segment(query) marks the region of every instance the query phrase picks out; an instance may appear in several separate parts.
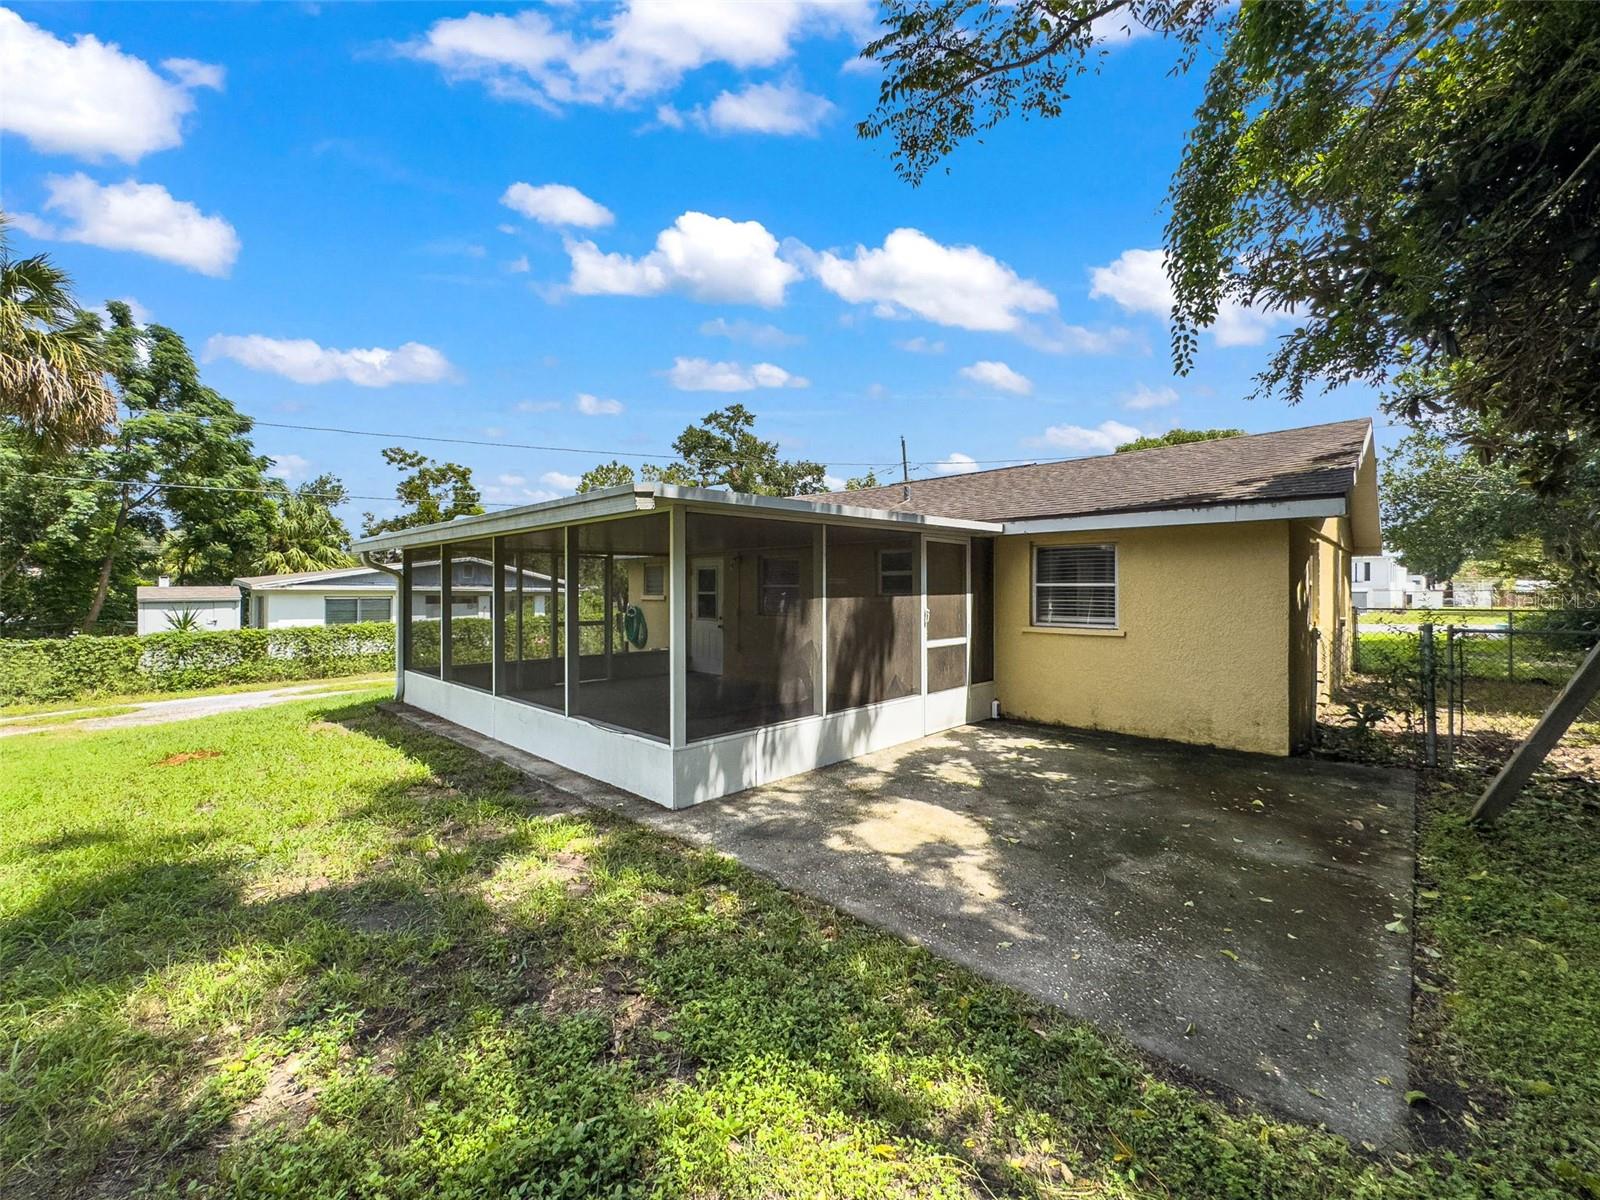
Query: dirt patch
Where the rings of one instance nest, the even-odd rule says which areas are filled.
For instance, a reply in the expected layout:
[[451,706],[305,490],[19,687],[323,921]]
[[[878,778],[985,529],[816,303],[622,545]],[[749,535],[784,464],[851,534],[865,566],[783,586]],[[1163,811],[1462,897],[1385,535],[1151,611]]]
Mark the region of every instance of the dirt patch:
[[170,767],[179,766],[189,762],[209,760],[222,757],[222,752],[208,749],[204,750],[177,752],[159,761],[155,765],[159,767]]
[[372,934],[385,934],[394,933],[419,923],[425,917],[422,908],[414,903],[402,900],[390,901],[377,900],[351,906],[341,913],[343,923],[357,932]]
[[237,1110],[218,1132],[215,1144],[219,1150],[236,1144],[258,1127],[282,1125],[298,1126],[304,1123],[315,1104],[315,1092],[297,1079],[304,1060],[298,1055],[291,1055],[272,1066],[261,1092]]
[[354,732],[347,726],[340,723],[323,720],[318,720],[308,723],[307,730],[312,733],[327,733],[348,736]]

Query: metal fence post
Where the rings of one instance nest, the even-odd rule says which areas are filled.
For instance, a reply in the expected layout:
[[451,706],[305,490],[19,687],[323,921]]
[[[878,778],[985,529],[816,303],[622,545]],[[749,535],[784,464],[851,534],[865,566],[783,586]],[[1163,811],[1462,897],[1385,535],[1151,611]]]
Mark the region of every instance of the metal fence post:
[[1514,654],[1514,611],[1507,609],[1507,682],[1513,681],[1515,665]]
[[1434,640],[1434,625],[1430,622],[1423,622],[1420,627],[1419,664],[1421,672],[1422,700],[1424,712],[1424,765],[1431,768],[1437,765],[1436,659]]
[[1361,671],[1360,610],[1352,607],[1351,666],[1352,672],[1358,675]]

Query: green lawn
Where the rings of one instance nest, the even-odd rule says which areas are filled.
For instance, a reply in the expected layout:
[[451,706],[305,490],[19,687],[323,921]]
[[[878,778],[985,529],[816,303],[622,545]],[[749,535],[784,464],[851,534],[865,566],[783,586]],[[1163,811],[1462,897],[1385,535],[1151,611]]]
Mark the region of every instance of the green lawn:
[[90,734],[56,730],[0,744],[0,1048],[0,1195],[438,1197],[1100,1196],[1253,1199],[1600,1196],[1600,1080],[1600,803],[1590,791],[1538,799],[1486,844],[1459,823],[1460,799],[1442,791],[1425,830],[1420,934],[1430,964],[1426,1099],[1415,1108],[1434,1148],[1374,1156],[1320,1132],[1212,1102],[1096,1032],[709,855],[600,814],[550,816],[522,777],[349,701],[324,699],[182,724]]

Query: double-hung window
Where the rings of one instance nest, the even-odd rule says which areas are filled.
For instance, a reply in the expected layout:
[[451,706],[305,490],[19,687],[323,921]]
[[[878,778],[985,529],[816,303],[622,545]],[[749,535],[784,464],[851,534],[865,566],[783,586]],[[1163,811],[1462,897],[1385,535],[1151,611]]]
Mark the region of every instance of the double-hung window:
[[666,562],[661,560],[646,561],[642,569],[642,599],[664,599],[666,584]]
[[1038,546],[1034,548],[1032,621],[1035,626],[1115,629],[1118,623],[1116,547],[1108,545],[1086,546]]

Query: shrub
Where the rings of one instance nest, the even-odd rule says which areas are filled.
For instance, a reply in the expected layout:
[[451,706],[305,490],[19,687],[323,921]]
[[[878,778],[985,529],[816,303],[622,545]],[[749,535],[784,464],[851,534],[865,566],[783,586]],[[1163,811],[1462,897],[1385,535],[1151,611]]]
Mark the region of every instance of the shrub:
[[140,637],[73,637],[64,639],[0,640],[0,704],[74,699],[110,694],[188,690],[228,684],[306,679],[393,670],[395,627],[388,621],[319,627],[159,633]]

